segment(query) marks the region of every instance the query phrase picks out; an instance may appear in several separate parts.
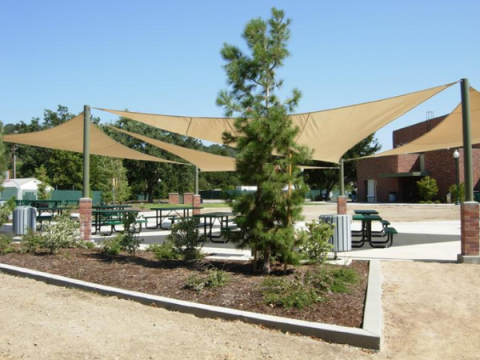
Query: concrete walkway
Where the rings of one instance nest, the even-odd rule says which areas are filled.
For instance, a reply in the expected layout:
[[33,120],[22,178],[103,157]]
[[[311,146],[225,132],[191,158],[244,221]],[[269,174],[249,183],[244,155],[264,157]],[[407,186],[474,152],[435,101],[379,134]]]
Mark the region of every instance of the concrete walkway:
[[[337,254],[342,259],[378,259],[435,261],[444,262],[456,262],[457,256],[460,252],[460,221],[451,220],[448,221],[395,222],[394,226],[398,233],[394,238],[393,246],[386,249],[371,248],[368,244],[348,252],[341,252]],[[237,249],[233,243],[218,243],[206,242],[203,247],[204,252],[211,254],[212,258],[226,258],[234,260],[249,260],[251,253],[249,249],[243,250]],[[147,230],[142,231],[140,235],[143,240],[141,247],[145,248],[154,243],[163,243],[171,232],[167,230]],[[100,235],[93,235],[94,242],[100,242],[105,238]],[[304,223],[299,223],[297,227],[302,228]],[[150,213],[143,213],[149,216]]]

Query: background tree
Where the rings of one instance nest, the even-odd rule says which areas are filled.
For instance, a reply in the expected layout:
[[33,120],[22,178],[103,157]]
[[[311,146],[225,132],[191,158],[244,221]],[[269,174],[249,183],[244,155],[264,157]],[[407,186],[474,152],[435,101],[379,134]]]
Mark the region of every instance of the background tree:
[[49,178],[48,178],[46,169],[43,164],[36,170],[35,174],[35,178],[40,181],[40,184],[38,184],[37,189],[37,198],[41,200],[45,200],[49,199],[51,194],[48,190],[49,184]]
[[[236,141],[238,153],[236,164],[239,179],[244,184],[252,184],[257,186],[257,191],[253,194],[242,195],[233,205],[234,210],[240,214],[237,218],[237,222],[245,236],[239,246],[250,245],[254,250],[256,266],[257,250],[261,251],[263,259],[263,273],[269,273],[271,257],[276,253],[285,262],[290,259],[293,253],[294,236],[293,221],[300,218],[304,192],[303,180],[299,175],[299,170],[295,165],[305,160],[308,156],[307,149],[296,144],[294,140],[299,128],[293,128],[291,119],[288,115],[297,105],[302,93],[294,88],[291,98],[282,103],[274,93],[282,86],[283,80],[277,78],[277,71],[289,55],[287,44],[290,37],[289,25],[291,20],[285,18],[283,11],[273,8],[268,22],[258,18],[248,22],[242,35],[251,55],[246,54],[236,46],[225,44],[220,53],[226,62],[225,69],[230,90],[220,91],[216,104],[223,107],[226,116],[236,115],[235,126],[236,134],[224,133],[224,141],[228,144]],[[290,183],[294,189],[287,193],[283,190]]]
[[[304,170],[305,182],[312,189],[324,190],[326,195],[322,200],[329,200],[331,191],[339,184],[339,171],[335,169]],[[342,158],[345,160],[353,159],[374,154],[382,148],[378,141],[374,136],[376,134],[371,134],[346,152]],[[356,169],[357,161],[344,161],[344,175],[347,180],[352,182],[356,182]],[[314,165],[324,167],[339,166],[335,164],[323,162],[315,162]]]
[[[167,197],[169,192],[189,192],[193,191],[193,179],[194,171],[193,166],[150,162],[146,161],[136,161],[127,159],[123,161],[127,172],[128,183],[132,184],[132,193],[137,194],[143,193],[147,195],[148,202],[152,202],[155,194],[160,197]],[[201,144],[199,140],[165,132],[131,120],[121,116],[114,125],[119,128],[155,139],[182,146],[199,149],[201,148]],[[153,146],[137,139],[108,128],[104,128],[105,132],[115,139],[128,147],[143,153],[169,160],[184,162],[184,160],[168,152]],[[161,189],[165,192],[160,193]]]
[[110,203],[114,201],[117,203],[124,203],[130,198],[130,190],[127,177],[127,171],[123,164],[121,159],[118,159],[106,157],[101,157],[98,161],[98,165],[99,175],[98,173],[99,180],[97,189],[102,191],[102,201],[105,203]]

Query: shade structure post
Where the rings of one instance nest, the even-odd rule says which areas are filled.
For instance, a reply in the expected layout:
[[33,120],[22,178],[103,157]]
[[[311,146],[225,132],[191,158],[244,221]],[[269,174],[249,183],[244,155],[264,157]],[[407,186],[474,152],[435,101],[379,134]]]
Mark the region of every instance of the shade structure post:
[[462,79],[461,82],[462,115],[463,133],[464,164],[465,193],[465,201],[473,201],[473,178],[472,155],[471,129],[469,95],[469,84],[468,79]]
[[83,197],[88,199],[90,191],[89,180],[90,176],[90,106],[85,104],[84,109],[84,120],[83,143]]
[[199,171],[197,166],[195,166],[194,169],[194,194],[199,194]]
[[339,174],[339,196],[344,196],[344,159],[341,159],[340,161]]

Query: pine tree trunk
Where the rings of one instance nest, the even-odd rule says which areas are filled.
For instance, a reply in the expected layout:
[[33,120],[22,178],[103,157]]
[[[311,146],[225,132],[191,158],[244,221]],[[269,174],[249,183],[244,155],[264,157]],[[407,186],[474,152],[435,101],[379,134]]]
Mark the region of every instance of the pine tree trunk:
[[262,274],[267,275],[269,275],[271,271],[270,262],[270,256],[271,254],[270,247],[267,246],[265,250],[263,251],[264,257],[264,261],[263,265]]

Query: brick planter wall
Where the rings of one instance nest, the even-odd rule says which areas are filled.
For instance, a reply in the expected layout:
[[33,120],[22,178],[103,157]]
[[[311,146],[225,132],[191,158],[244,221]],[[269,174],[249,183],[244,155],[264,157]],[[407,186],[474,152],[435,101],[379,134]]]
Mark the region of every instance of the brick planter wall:
[[479,203],[475,202],[465,202],[461,204],[461,255],[466,256],[479,256]]
[[[196,194],[194,195],[193,196],[193,202],[192,207],[200,207],[201,205],[201,195]],[[201,211],[200,209],[197,209],[193,210],[193,215],[199,215]]]
[[177,193],[169,193],[169,204],[179,204],[179,194]]
[[346,215],[347,213],[347,197],[343,196],[339,196],[337,199],[337,214],[342,215]]
[[182,203],[187,204],[193,204],[193,198],[194,194],[192,193],[184,193],[184,202]]

